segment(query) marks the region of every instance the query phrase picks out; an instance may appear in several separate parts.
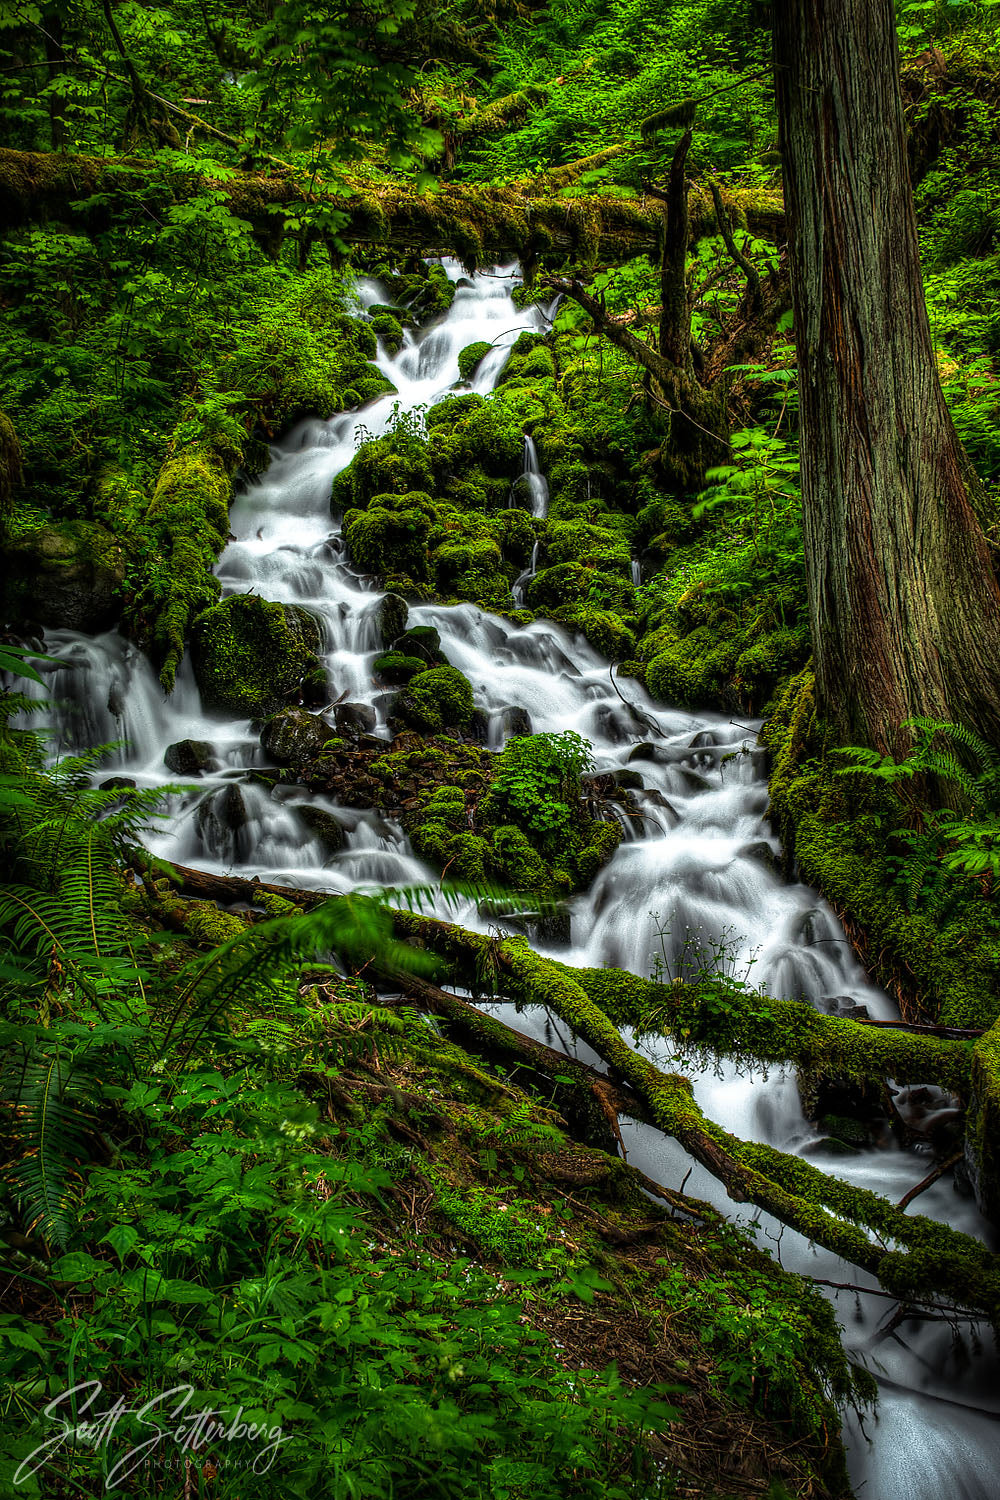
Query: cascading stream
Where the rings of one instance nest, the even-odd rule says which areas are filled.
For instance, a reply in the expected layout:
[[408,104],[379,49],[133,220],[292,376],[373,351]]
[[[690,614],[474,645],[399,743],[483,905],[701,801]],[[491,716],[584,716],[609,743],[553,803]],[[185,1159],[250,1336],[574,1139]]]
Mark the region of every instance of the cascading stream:
[[[500,748],[514,707],[527,713],[535,733],[573,729],[591,741],[597,770],[639,769],[646,789],[636,794],[643,815],[589,891],[571,902],[571,942],[550,951],[571,964],[618,965],[647,974],[658,960],[676,974],[703,953],[723,948],[730,963],[770,994],[807,999],[824,1009],[863,1004],[876,1019],[895,1016],[891,1001],[868,983],[835,916],[812,890],[780,881],[767,855],[775,846],[762,820],[768,798],[763,764],[744,728],[719,715],[687,713],[655,703],[633,682],[616,691],[606,662],[584,641],[543,620],[524,628],[472,606],[424,604],[410,608],[410,624],[436,626],[446,658],[466,675],[489,722],[489,744]],[[146,786],[186,780],[164,766],[164,747],[180,740],[206,742],[212,749],[195,790],[171,795],[169,820],[148,841],[158,856],[221,871],[239,867],[279,882],[344,891],[363,885],[434,883],[438,875],[413,855],[400,828],[377,814],[344,809],[304,789],[280,788],[272,794],[246,774],[265,763],[253,725],[203,711],[189,661],[167,700],[142,654],[113,632],[94,638],[52,631],[46,646],[62,663],[34,693],[53,699],[54,751],[74,750],[122,738],[112,769]],[[374,686],[371,667],[381,648],[375,616],[381,595],[350,568],[329,504],[331,481],[352,459],[358,440],[387,431],[396,405],[407,414],[448,394],[459,381],[458,352],[483,340],[492,347],[476,369],[471,389],[489,393],[519,332],[545,325],[538,310],[515,308],[513,269],[468,279],[448,265],[457,289],[450,314],[390,356],[380,348],[378,363],[399,390],[357,413],[302,423],[275,447],[267,473],[236,500],[231,513],[232,540],[217,569],[225,593],[246,592],[308,608],[322,623],[331,694],[375,709],[377,732],[385,737],[388,694]],[[879,1331],[893,1303],[834,1293],[848,1343],[883,1381],[881,1415],[871,1448],[853,1420],[847,1430],[853,1480],[871,1500],[991,1500],[997,1431],[996,1361],[936,1324],[904,1323],[883,1340]],[[708,1115],[736,1134],[812,1155],[817,1165],[897,1199],[927,1173],[927,1157],[893,1148],[835,1158],[823,1155],[815,1130],[802,1116],[794,1078],[779,1070],[751,1079],[727,1066],[694,1073],[697,1098]],[[629,1159],[668,1186],[678,1187],[693,1165],[679,1146],[642,1125],[623,1123]],[[871,1286],[871,1279],[754,1213],[788,1266],[833,1281]],[[974,1234],[989,1233],[971,1204],[939,1182],[915,1206]],[[518,503],[544,517],[549,493],[528,435]],[[305,805],[332,813],[344,830],[343,848],[330,854],[301,813]],[[705,1170],[694,1165],[687,1187],[732,1213],[733,1205]],[[543,1034],[552,1022],[542,1013],[506,1013],[513,1024]],[[364,306],[388,300],[378,283],[361,280],[356,289]],[[472,902],[451,918],[484,929]],[[523,591],[534,571],[535,558],[516,586]]]

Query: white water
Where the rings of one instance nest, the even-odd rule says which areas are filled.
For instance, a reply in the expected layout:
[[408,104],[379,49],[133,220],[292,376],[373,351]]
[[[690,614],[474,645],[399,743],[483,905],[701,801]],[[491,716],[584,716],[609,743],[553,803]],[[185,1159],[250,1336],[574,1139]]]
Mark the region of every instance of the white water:
[[[752,978],[764,991],[829,1007],[842,996],[885,1019],[895,1014],[891,1002],[867,982],[836,919],[811,889],[782,883],[761,857],[761,845],[775,845],[762,821],[767,798],[763,764],[746,729],[718,715],[692,714],[655,705],[634,683],[623,684],[626,706],[611,683],[607,664],[581,639],[542,621],[523,628],[469,605],[410,607],[410,625],[436,625],[446,657],[466,674],[490,719],[489,744],[503,744],[505,709],[526,709],[535,732],[573,729],[590,739],[599,771],[631,765],[646,782],[637,796],[642,816],[589,892],[573,900],[570,947],[550,950],[573,964],[617,964],[645,974],[657,955],[675,972],[697,950],[724,944],[737,971],[754,959]],[[169,821],[148,842],[162,856],[216,870],[251,869],[265,879],[341,892],[360,885],[434,882],[437,875],[413,856],[399,828],[375,814],[335,808],[318,795],[284,787],[271,794],[245,774],[266,762],[252,725],[204,712],[188,662],[167,701],[142,655],[113,632],[94,639],[51,631],[46,647],[64,663],[47,678],[44,692],[54,700],[55,750],[71,750],[122,737],[128,741],[112,768],[146,786],[190,779],[166,771],[164,747],[184,739],[210,742],[213,758],[194,791],[172,797]],[[270,469],[232,506],[230,542],[217,569],[224,589],[304,605],[322,621],[331,698],[373,706],[382,736],[389,696],[373,684],[371,665],[380,648],[375,613],[380,595],[348,566],[329,504],[331,480],[352,459],[360,429],[372,436],[387,430],[397,398],[404,410],[435,402],[458,384],[458,352],[482,339],[495,345],[477,369],[472,389],[489,392],[519,331],[543,326],[539,313],[514,308],[510,272],[460,282],[451,314],[390,357],[380,350],[378,362],[400,391],[355,414],[303,422],[274,448]],[[848,1344],[883,1380],[881,1416],[868,1426],[875,1444],[848,1423],[852,1476],[864,1500],[995,1500],[1000,1488],[994,1469],[998,1436],[995,1358],[936,1324],[904,1323],[887,1339],[879,1331],[895,1305],[882,1299],[834,1293]],[[696,1074],[696,1097],[710,1116],[739,1135],[795,1151],[816,1152],[817,1135],[802,1115],[793,1078],[775,1069],[765,1082],[725,1068]],[[668,1186],[678,1187],[689,1171],[688,1190],[734,1212],[715,1181],[674,1143],[646,1127],[624,1122],[629,1159]],[[890,1147],[849,1158],[813,1156],[818,1165],[897,1199],[927,1173],[927,1157]],[[761,1235],[773,1239],[785,1264],[829,1280],[870,1286],[871,1280],[757,1214]],[[943,1181],[921,1197],[915,1207],[977,1235],[988,1233],[972,1206]],[[329,855],[296,811],[304,803],[334,811],[346,832],[343,851]],[[545,515],[549,491],[527,434],[523,480],[533,515]],[[358,284],[363,304],[388,300],[376,282]],[[552,1024],[542,1013],[511,1018],[541,1033]],[[472,904],[453,918],[480,926]],[[535,558],[516,586],[521,592],[534,572]]]

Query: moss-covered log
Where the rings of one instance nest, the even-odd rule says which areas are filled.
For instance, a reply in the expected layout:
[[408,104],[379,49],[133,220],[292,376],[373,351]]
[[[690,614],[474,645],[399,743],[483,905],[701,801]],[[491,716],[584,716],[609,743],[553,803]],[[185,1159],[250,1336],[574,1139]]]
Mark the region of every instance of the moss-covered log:
[[645,1103],[658,1127],[675,1139],[722,1183],[732,1200],[756,1204],[781,1222],[876,1277],[903,1300],[931,1284],[959,1304],[980,1311],[1000,1326],[1000,1260],[977,1242],[947,1226],[918,1215],[907,1215],[880,1195],[830,1176],[804,1159],[766,1145],[742,1141],[706,1118],[695,1102],[688,1079],[663,1072],[626,1043],[614,1023],[590,997],[571,970],[535,955],[523,939],[494,940],[408,912],[396,916],[397,931],[450,958],[468,983],[550,1009],[572,1028]]
[[[566,199],[546,190],[544,179],[494,186],[448,184],[423,194],[389,183],[344,197],[313,190],[290,172],[282,174],[237,173],[211,183],[212,191],[223,196],[229,211],[252,224],[264,244],[280,243],[281,207],[298,216],[306,204],[324,204],[349,218],[336,234],[343,241],[372,243],[402,250],[455,254],[471,266],[511,255],[534,259],[550,250],[586,263],[623,261],[644,253],[657,256],[662,230],[659,209],[642,199],[606,194]],[[165,203],[185,201],[207,186],[197,175],[159,173],[154,161],[138,158],[105,159],[1,149],[0,154],[0,216],[8,226],[51,220],[97,231],[122,214],[136,213],[136,191],[159,190]],[[726,208],[737,223],[774,238],[782,233],[783,209],[775,192],[734,189],[726,194]],[[690,194],[691,235],[715,232],[715,210],[707,188]]]

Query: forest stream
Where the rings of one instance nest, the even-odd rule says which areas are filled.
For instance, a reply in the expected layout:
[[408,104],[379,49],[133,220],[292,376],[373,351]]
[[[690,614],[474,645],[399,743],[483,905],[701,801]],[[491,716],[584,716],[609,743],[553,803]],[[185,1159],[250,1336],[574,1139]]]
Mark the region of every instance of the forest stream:
[[[573,964],[684,976],[709,954],[771,996],[806,999],[825,1013],[895,1018],[895,1004],[868,980],[835,914],[813,889],[781,879],[765,814],[768,797],[764,753],[755,748],[756,724],[662,706],[631,680],[613,681],[609,666],[583,638],[541,618],[524,627],[472,605],[410,604],[409,625],[435,627],[447,660],[468,677],[493,750],[529,722],[534,734],[573,730],[591,743],[597,772],[638,771],[639,820],[623,815],[623,841],[589,889],[571,899],[569,941],[536,940],[537,950]],[[170,797],[168,818],[147,841],[154,854],[181,864],[331,892],[437,883],[440,875],[412,853],[402,829],[378,813],[347,808],[293,786],[268,790],[252,773],[269,764],[252,725],[202,710],[189,656],[168,699],[140,650],[121,636],[51,631],[45,645],[61,661],[32,692],[52,700],[53,751],[66,752],[121,739],[111,772],[146,787],[177,782],[162,759],[167,745],[186,739],[211,744],[213,760],[195,788]],[[307,609],[321,622],[330,698],[371,708],[375,735],[388,739],[387,692],[373,682],[381,593],[347,563],[338,516],[330,517],[330,482],[353,459],[358,441],[388,430],[397,408],[416,413],[456,390],[490,393],[517,334],[547,327],[541,307],[515,307],[516,266],[466,277],[457,262],[443,263],[457,289],[450,312],[389,355],[380,343],[377,364],[399,390],[355,412],[299,422],[274,445],[267,472],[240,492],[230,514],[231,540],[216,569],[225,594],[250,592]],[[998,1359],[987,1328],[897,1312],[869,1277],[758,1212],[730,1204],[720,1183],[652,1127],[621,1121],[628,1159],[666,1187],[685,1189],[756,1225],[759,1240],[784,1266],[850,1289],[829,1287],[847,1346],[880,1380],[878,1417],[846,1420],[851,1480],[864,1500],[994,1500],[1000,1393]],[[927,1174],[928,1157],[893,1143],[836,1156],[803,1115],[794,1074],[775,1066],[764,1076],[724,1063],[709,1069],[683,1059],[705,1113],[746,1140],[764,1141],[897,1201]],[[917,1210],[988,1241],[989,1226],[946,1177],[921,1194]],[[510,1026],[594,1061],[547,1012],[499,1010]],[[341,851],[330,856],[297,810],[305,800],[331,814],[346,832]],[[544,517],[548,490],[530,439],[525,439],[525,488],[535,515]],[[496,923],[469,900],[439,913],[483,933]],[[458,353],[480,339],[492,346],[469,384],[459,381]],[[391,300],[377,281],[360,279],[355,292],[365,307]]]

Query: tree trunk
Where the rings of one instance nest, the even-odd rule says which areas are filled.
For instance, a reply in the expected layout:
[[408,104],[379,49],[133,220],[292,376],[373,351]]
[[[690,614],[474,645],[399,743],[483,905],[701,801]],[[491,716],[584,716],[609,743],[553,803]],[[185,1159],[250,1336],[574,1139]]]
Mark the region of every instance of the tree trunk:
[[799,367],[805,550],[819,707],[845,739],[892,751],[910,744],[899,723],[915,714],[964,721],[992,739],[1000,738],[1000,592],[968,489],[976,482],[951,420],[940,386],[922,285],[898,77],[899,65],[892,0],[773,0],[774,56]]

